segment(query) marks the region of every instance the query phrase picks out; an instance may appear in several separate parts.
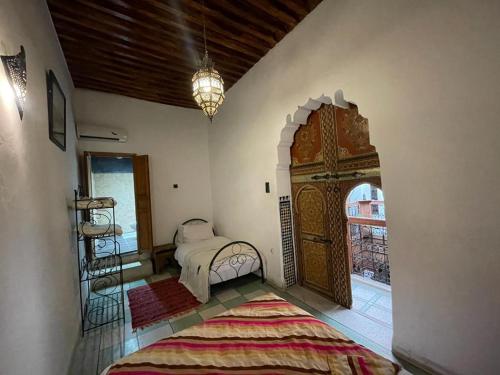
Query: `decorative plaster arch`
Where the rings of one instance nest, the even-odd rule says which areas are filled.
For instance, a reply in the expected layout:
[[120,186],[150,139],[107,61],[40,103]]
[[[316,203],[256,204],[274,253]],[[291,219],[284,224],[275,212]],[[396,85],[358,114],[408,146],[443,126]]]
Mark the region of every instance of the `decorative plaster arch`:
[[[298,107],[292,117],[291,113],[287,115],[285,125],[281,131],[280,140],[277,147],[278,155],[278,162],[276,170],[277,192],[278,196],[291,195],[290,174],[289,168],[291,163],[290,152],[290,148],[293,143],[295,133],[301,125],[306,124],[308,118],[311,112],[318,109],[322,104],[333,104],[332,98],[323,94],[316,99],[309,98],[305,104]],[[342,90],[339,90],[334,93],[335,105],[348,109],[349,103],[345,101]]]

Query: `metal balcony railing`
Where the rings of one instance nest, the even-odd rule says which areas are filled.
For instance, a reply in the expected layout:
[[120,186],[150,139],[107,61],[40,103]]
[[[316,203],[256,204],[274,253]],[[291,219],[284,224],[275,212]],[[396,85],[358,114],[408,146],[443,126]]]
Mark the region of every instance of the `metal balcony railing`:
[[388,256],[387,235],[387,230],[385,220],[374,219],[370,218],[349,217],[348,222],[349,241],[348,241],[352,258],[352,273],[380,282],[390,285],[390,272]]

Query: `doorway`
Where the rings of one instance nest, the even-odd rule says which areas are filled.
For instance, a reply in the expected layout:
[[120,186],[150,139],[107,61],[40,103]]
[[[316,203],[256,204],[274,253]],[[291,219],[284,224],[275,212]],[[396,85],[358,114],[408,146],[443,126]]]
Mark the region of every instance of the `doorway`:
[[355,186],[365,183],[380,186],[379,158],[374,146],[370,144],[367,119],[360,115],[355,104],[346,102],[344,106],[325,103],[309,113],[305,122],[294,134],[294,139],[290,149],[290,178],[293,203],[295,242],[297,257],[299,283],[328,297],[344,307],[351,308],[353,302],[351,282],[351,261],[349,249],[348,217],[345,208],[346,199]]
[[[138,248],[137,237],[137,223],[134,179],[133,160],[133,156],[101,156],[91,155],[89,166],[89,187],[90,195],[94,197],[113,197],[117,203],[115,210],[115,218],[116,222],[122,228],[123,234],[117,237],[120,255],[129,254],[137,252]],[[112,244],[110,243],[100,248],[96,246],[96,256],[103,256],[113,251],[106,248]]]
[[[83,158],[85,190],[87,195],[91,197],[113,197],[117,203],[114,209],[116,222],[121,228],[123,233],[116,237],[117,251],[122,255],[132,255],[152,250],[153,245],[149,171],[149,159],[147,155],[140,155],[125,153],[91,152],[84,152]],[[104,257],[114,252],[114,241],[100,241],[102,242],[87,245],[87,253],[95,257]]]
[[384,195],[380,187],[372,183],[362,183],[353,187],[347,197],[345,204],[345,210],[347,218],[348,235],[347,239],[349,255],[351,262],[351,283],[353,299],[353,309],[358,313],[363,315],[381,325],[392,328],[392,301],[388,243],[388,233],[386,224]]
[[390,285],[390,269],[389,265],[387,227],[386,226],[384,196],[382,190],[376,186],[368,183],[363,183],[352,189],[347,198],[346,203],[346,212],[348,220],[348,245],[351,261],[351,273],[364,279],[387,285]]

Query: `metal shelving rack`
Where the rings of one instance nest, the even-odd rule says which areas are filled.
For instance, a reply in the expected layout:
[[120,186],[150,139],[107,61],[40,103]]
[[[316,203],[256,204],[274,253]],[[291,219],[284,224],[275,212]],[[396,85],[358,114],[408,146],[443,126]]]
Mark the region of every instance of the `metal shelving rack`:
[[[123,280],[123,264],[120,252],[120,245],[117,239],[114,207],[116,202],[111,198],[80,198],[76,189],[74,203],[76,223],[79,277],[82,329],[82,337],[88,331],[110,323],[125,320]],[[98,230],[89,231],[90,228],[95,229],[97,225]]]

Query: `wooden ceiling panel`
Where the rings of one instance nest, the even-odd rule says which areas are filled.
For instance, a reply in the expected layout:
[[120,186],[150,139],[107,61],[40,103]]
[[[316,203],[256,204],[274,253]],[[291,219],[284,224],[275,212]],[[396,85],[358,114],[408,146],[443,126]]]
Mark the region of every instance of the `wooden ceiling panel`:
[[191,108],[198,108],[192,97],[191,78],[196,69],[196,63],[204,51],[203,32],[203,18],[205,18],[208,51],[224,81],[226,91],[233,85],[278,42],[321,2],[321,0],[207,0],[203,1],[183,0],[46,0],[76,87],[108,92],[161,103]]

